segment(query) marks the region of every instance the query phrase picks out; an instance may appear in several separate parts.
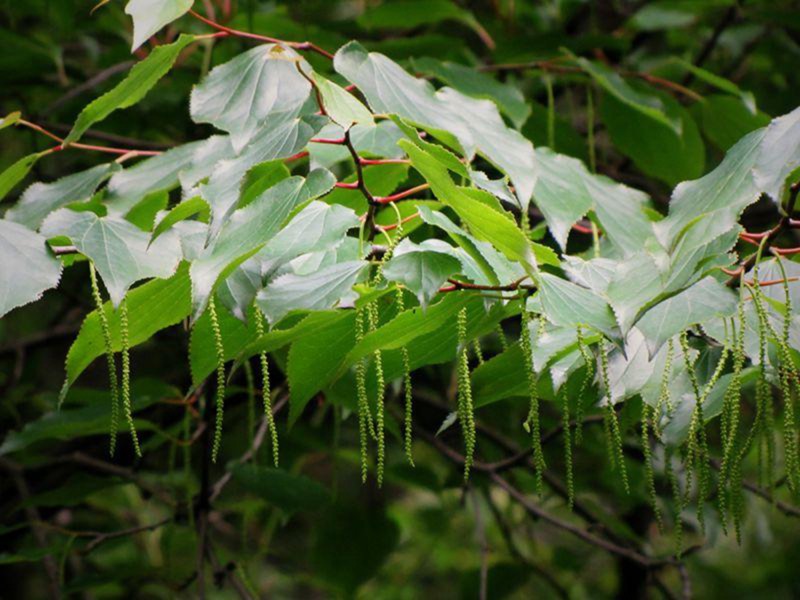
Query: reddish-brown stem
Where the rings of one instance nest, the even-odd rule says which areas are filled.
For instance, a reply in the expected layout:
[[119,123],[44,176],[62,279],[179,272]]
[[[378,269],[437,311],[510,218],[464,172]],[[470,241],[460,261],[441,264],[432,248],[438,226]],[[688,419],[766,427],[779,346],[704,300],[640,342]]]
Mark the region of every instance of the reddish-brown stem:
[[[507,71],[539,69],[545,71],[564,74],[585,73],[581,67],[555,64],[556,61],[567,60],[566,56],[552,59],[519,63],[509,63],[483,66],[480,70],[491,71]],[[678,83],[648,73],[622,70],[618,73],[624,77],[640,79],[649,83],[689,97],[695,100],[702,100],[702,96],[690,89]]]
[[401,164],[410,164],[410,160],[401,158],[395,159],[390,158],[388,159],[367,159],[359,156],[359,161],[361,165],[366,166],[378,165]]
[[791,255],[800,254],[800,247],[788,248],[781,248],[771,247],[770,249],[773,253],[778,254],[782,256],[787,256]]
[[388,204],[392,202],[398,201],[430,188],[429,184],[425,183],[392,195],[380,197],[375,197],[374,200],[379,204]]
[[592,234],[593,233],[591,228],[585,226],[578,223],[576,223],[572,225],[572,229],[579,232],[580,233],[588,234]]
[[287,161],[285,162],[290,162],[294,161],[299,160],[308,156],[310,152],[306,151],[302,151],[283,160]]
[[419,212],[416,212],[400,220],[400,222],[383,226],[376,226],[382,231],[388,231],[393,230],[397,228],[399,224],[404,224],[414,219],[420,217]]
[[[529,277],[525,276],[507,285],[494,286],[490,285],[483,285],[466,282],[451,278],[447,280],[454,289],[459,289],[485,291],[515,291],[521,288],[524,289],[535,289],[535,286],[529,285],[524,285],[521,283]],[[451,291],[441,289],[439,291]]]
[[309,141],[312,143],[326,144],[337,145],[344,145],[346,142],[345,138],[313,138]]
[[310,42],[299,42],[282,40],[273,37],[256,34],[234,29],[221,24],[211,19],[204,17],[192,9],[187,13],[211,27],[232,36],[257,40],[263,42],[285,45],[297,50],[306,50],[314,52],[326,57],[333,60],[333,54]]
[[335,187],[345,189],[359,189],[359,182],[357,181],[355,182],[337,182],[335,183]]
[[[800,278],[796,277],[788,277],[790,278],[782,279],[784,278],[770,280],[758,281],[758,286],[763,287],[782,284],[796,281]],[[754,281],[747,281],[745,285],[752,286],[757,283]]]
[[47,153],[69,148],[73,148],[91,151],[95,151],[118,155],[131,157],[136,156],[151,156],[160,155],[162,151],[146,150],[139,150],[124,148],[119,148],[102,146],[73,142],[68,144],[64,144],[64,139],[36,124],[23,119],[20,119],[16,124],[32,129],[58,142],[59,146],[50,149]]

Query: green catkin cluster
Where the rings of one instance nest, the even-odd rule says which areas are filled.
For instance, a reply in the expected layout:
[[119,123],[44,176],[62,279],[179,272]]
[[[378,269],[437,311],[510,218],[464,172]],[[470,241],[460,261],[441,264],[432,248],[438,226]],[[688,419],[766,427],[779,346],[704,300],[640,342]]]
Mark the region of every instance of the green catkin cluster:
[[[274,417],[272,408],[271,387],[269,372],[268,352],[262,351],[259,355],[262,383],[262,397],[264,412],[269,432],[272,449],[273,463],[276,468],[279,464],[279,441]],[[254,311],[255,317],[255,323],[258,336],[262,337],[265,333],[262,313],[257,306]]]
[[[401,355],[403,370],[404,408],[404,451],[408,461],[411,466],[415,466],[412,453],[413,411],[412,398],[413,400],[413,393],[410,369],[410,359],[407,347],[403,346],[401,349]],[[402,289],[398,287],[396,293],[398,313],[404,312],[404,299]]]
[[473,463],[476,443],[476,434],[473,401],[469,366],[467,339],[467,314],[466,307],[460,309],[457,321],[457,343],[458,355],[457,374],[458,392],[457,410],[464,437],[465,446],[464,469],[464,480],[467,481]]
[[248,360],[243,363],[243,368],[245,376],[247,393],[247,413],[247,428],[248,444],[251,446],[254,438],[255,422],[255,387],[253,371]]
[[[691,492],[691,485],[692,475],[696,479],[698,488],[697,501],[697,516],[702,533],[705,534],[705,523],[703,507],[710,483],[709,455],[705,427],[703,408],[704,395],[701,391],[694,364],[691,358],[687,332],[683,332],[679,338],[686,370],[691,383],[696,402],[690,421],[688,434],[687,459],[687,484],[686,491],[687,497]],[[726,345],[715,374],[718,379],[727,356],[727,345]],[[709,390],[713,387],[714,381],[709,381]]]
[[797,373],[789,348],[789,341],[792,319],[793,309],[788,277],[781,256],[776,254],[776,260],[781,272],[783,283],[785,310],[780,341],[781,362],[780,373],[780,382],[781,394],[784,405],[784,419],[783,428],[784,446],[786,458],[787,484],[792,493],[797,493],[800,488],[800,457],[798,447],[794,402],[792,391],[792,382],[797,383]]
[[679,481],[672,464],[673,452],[670,446],[665,446],[665,475],[669,483],[673,497],[675,506],[674,517],[674,529],[676,556],[680,558],[683,548],[683,526],[682,515],[684,507],[685,497],[681,491]]
[[[382,356],[381,350],[376,350],[373,355],[374,364],[376,371],[377,387],[376,409],[375,426],[377,446],[377,471],[376,476],[378,487],[381,487],[383,482],[385,461],[385,409],[384,405],[385,383]],[[370,331],[375,331],[378,326],[378,307],[376,301],[372,301],[367,306],[367,318]]]
[[671,401],[670,384],[673,367],[674,351],[674,343],[671,337],[667,343],[667,352],[659,390],[659,394],[654,411],[654,430],[658,431],[658,423],[665,408],[668,416],[672,416],[673,406]]
[[[355,367],[359,429],[361,470],[362,482],[366,482],[368,473],[368,437],[376,438],[370,411],[366,387],[367,359],[363,358],[356,363]],[[360,308],[356,309],[355,329],[356,345],[363,339],[365,332],[366,309]]]
[[485,361],[480,343],[480,339],[475,338],[472,343],[474,352],[479,365],[483,365]]
[[506,339],[505,333],[500,323],[498,323],[495,329],[497,335],[500,343],[501,348],[501,352],[507,351],[509,347],[507,337]]
[[[774,443],[772,435],[773,423],[771,390],[766,371],[768,356],[767,352],[769,331],[771,327],[760,287],[755,286],[750,288],[753,299],[759,326],[759,362],[758,377],[756,383],[756,417],[753,425],[757,454],[758,482],[760,486],[767,486],[771,491],[773,482],[774,460]],[[787,448],[787,470],[788,470],[791,459]],[[757,269],[754,269],[754,277],[757,281]]]
[[132,406],[130,390],[130,362],[128,313],[127,300],[123,299],[119,309],[120,313],[121,362],[121,394],[124,414],[130,430],[136,456],[140,457],[142,456],[138,438],[132,414]]
[[[739,330],[737,335],[735,323],[732,323],[733,349],[733,369],[730,383],[723,398],[722,431],[723,457],[719,474],[719,491],[720,513],[722,517],[723,526],[727,528],[727,516],[732,512],[732,506],[735,501],[734,496],[740,494],[741,490],[731,485],[731,466],[735,458],[741,406],[741,375],[745,359],[744,343],[746,328],[746,316],[742,297],[739,302],[738,311]],[[738,532],[740,523],[734,519],[734,524]]]
[[214,437],[212,447],[212,462],[216,463],[217,458],[220,450],[224,415],[224,405],[226,389],[226,379],[224,363],[224,348],[220,326],[213,295],[208,307],[211,326],[214,342],[217,362],[216,369],[216,384],[215,403],[216,419]]
[[101,326],[107,361],[111,401],[110,442],[110,452],[111,456],[115,454],[119,415],[119,393],[116,366],[109,324],[104,308],[94,264],[90,262],[89,269],[92,293]]
[[653,464],[652,450],[650,443],[649,428],[653,413],[652,407],[645,402],[642,402],[642,413],[641,418],[642,438],[641,443],[645,461],[645,471],[648,493],[651,506],[660,532],[664,532],[664,526],[662,517],[658,502],[655,483],[655,476]]
[[621,432],[618,417],[613,403],[608,366],[608,350],[604,340],[601,344],[600,358],[603,386],[607,399],[605,406],[605,415],[604,424],[610,461],[613,468],[619,470],[625,492],[630,493],[629,483],[625,464]]
[[591,352],[585,342],[582,326],[578,325],[576,329],[578,349],[585,364],[586,371],[577,397],[575,420],[576,420],[575,437],[575,445],[580,445],[582,440],[583,424],[583,410],[584,398],[594,377],[595,366],[595,362]]
[[[523,306],[521,315],[522,317],[520,343],[525,363],[529,397],[529,412],[525,423],[526,429],[531,433],[533,449],[533,459],[536,472],[536,492],[541,496],[543,492],[543,476],[546,465],[541,443],[541,431],[539,415],[539,398],[536,375],[533,369],[532,347],[530,336],[530,313],[525,309],[523,296],[522,300]],[[544,322],[540,320],[538,330],[542,330]]]
[[566,389],[566,385],[563,385],[560,391],[562,406],[562,420],[564,451],[564,458],[566,474],[567,494],[567,502],[569,510],[573,510],[575,492],[574,487],[574,476],[570,422],[569,395]]

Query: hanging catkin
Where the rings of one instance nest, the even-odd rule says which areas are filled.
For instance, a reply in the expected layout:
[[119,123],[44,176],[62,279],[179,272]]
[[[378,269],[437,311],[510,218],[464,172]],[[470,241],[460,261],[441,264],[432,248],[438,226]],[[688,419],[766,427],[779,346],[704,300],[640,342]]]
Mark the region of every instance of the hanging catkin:
[[560,389],[560,394],[562,405],[562,423],[564,451],[564,458],[566,475],[567,493],[567,501],[569,510],[573,510],[575,492],[574,487],[574,474],[570,422],[569,397],[566,384]]
[[[366,386],[367,360],[363,358],[356,363],[355,368],[359,427],[360,455],[362,482],[366,482],[368,471],[368,436],[374,438],[375,434],[370,411]],[[365,330],[366,308],[356,308],[355,333],[356,345],[364,338]]]
[[785,309],[782,332],[780,338],[781,361],[780,374],[780,385],[784,408],[783,436],[786,459],[787,483],[790,490],[796,494],[800,488],[800,454],[798,447],[794,401],[792,390],[792,382],[797,383],[797,371],[790,350],[789,342],[792,320],[793,308],[788,277],[781,256],[777,253],[776,260],[781,272]]
[[476,437],[472,391],[468,357],[467,334],[467,311],[465,306],[459,310],[457,321],[457,373],[458,393],[457,409],[465,444],[464,471],[464,481],[468,479],[473,462],[476,443]]
[[680,558],[683,547],[683,525],[682,516],[684,505],[684,495],[681,491],[678,478],[672,463],[673,451],[669,446],[665,446],[665,475],[670,485],[671,490],[675,506],[674,517],[674,529],[676,556]]
[[129,329],[127,299],[123,299],[119,309],[120,315],[121,360],[121,394],[124,413],[131,434],[136,456],[141,457],[141,451],[135,425],[132,414],[132,407],[130,389],[130,363],[129,340]]
[[[267,420],[267,426],[270,434],[270,438],[272,449],[273,463],[276,468],[279,464],[279,441],[272,407],[271,390],[268,355],[266,351],[259,352],[259,358],[262,382],[262,399],[265,417]],[[265,333],[263,316],[257,305],[254,310],[254,316],[257,334],[260,339]]]
[[653,464],[653,459],[649,433],[649,426],[652,416],[652,407],[643,401],[642,406],[641,424],[642,434],[641,444],[645,460],[645,473],[649,499],[659,530],[659,531],[664,532],[664,526],[662,517],[658,502],[655,484],[655,476]]
[[212,462],[216,462],[220,450],[224,415],[224,405],[226,389],[225,362],[223,341],[218,316],[216,309],[214,297],[212,296],[208,304],[209,315],[215,350],[216,360],[216,379],[215,402],[216,419],[214,436],[212,448]]
[[96,307],[103,337],[107,362],[111,401],[110,442],[110,453],[113,457],[115,452],[118,427],[119,411],[119,393],[116,366],[109,324],[100,291],[94,264],[90,262],[89,269],[92,294]]
[[672,416],[673,406],[671,401],[670,386],[673,367],[674,349],[674,343],[671,337],[667,343],[667,353],[665,359],[665,363],[660,383],[659,394],[654,411],[654,430],[659,432],[658,423],[666,407],[667,416]]
[[[771,327],[760,287],[756,285],[749,288],[751,292],[758,321],[759,351],[759,362],[758,377],[756,381],[756,416],[753,427],[757,453],[758,483],[771,489],[773,481],[774,459],[774,454],[772,434],[772,402],[770,385],[767,379],[768,339]],[[787,447],[786,459],[787,463],[787,471],[791,461],[790,451]],[[756,268],[753,276],[757,280],[758,269]]]
[[[375,428],[377,447],[377,471],[376,476],[378,487],[381,487],[383,482],[385,461],[385,409],[384,404],[385,384],[382,355],[381,350],[375,350],[373,357],[376,373],[377,384]],[[367,318],[370,331],[375,331],[378,326],[378,309],[376,301],[372,301],[367,306]]]
[[[404,404],[404,451],[407,459],[410,465],[414,466],[412,451],[413,408],[412,404],[413,394],[410,367],[410,359],[407,347],[405,345],[401,347],[401,353],[403,372]],[[404,299],[402,289],[398,287],[396,293],[398,313],[404,312]]]
[[741,375],[745,359],[744,343],[747,325],[744,300],[741,296],[738,307],[738,318],[739,324],[738,333],[736,333],[735,322],[732,327],[735,338],[735,343],[733,351],[733,367],[731,382],[726,391],[723,402],[723,406],[725,429],[723,455],[719,476],[721,513],[727,515],[731,507],[730,488],[730,474],[731,464],[735,459],[740,416],[741,386]]
[[[530,334],[530,314],[524,306],[524,297],[521,296],[523,305],[522,310],[520,344],[523,354],[528,387],[529,401],[529,410],[525,425],[531,435],[533,450],[533,459],[535,470],[536,491],[540,496],[543,492],[543,475],[546,465],[541,443],[541,432],[539,416],[539,396],[536,376],[533,365],[533,353]],[[543,329],[543,321],[539,321],[539,330]]]
[[600,352],[601,372],[604,390],[606,394],[605,413],[605,423],[609,456],[613,469],[618,467],[625,492],[629,495],[630,491],[624,456],[620,426],[617,414],[613,404],[612,391],[610,383],[608,363],[608,352],[606,342],[602,340]]
[[595,363],[593,356],[585,341],[582,326],[578,325],[576,329],[577,342],[580,353],[585,365],[585,374],[582,380],[577,398],[575,419],[576,423],[575,432],[575,446],[580,445],[582,439],[584,411],[584,398],[594,377]]

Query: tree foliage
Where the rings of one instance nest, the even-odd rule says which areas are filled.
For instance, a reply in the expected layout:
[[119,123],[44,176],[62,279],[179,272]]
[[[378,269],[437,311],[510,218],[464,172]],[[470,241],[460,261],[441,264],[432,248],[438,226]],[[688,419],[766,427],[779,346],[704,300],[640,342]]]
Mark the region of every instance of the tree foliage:
[[[205,597],[213,586],[241,597],[302,597],[313,592],[390,598],[441,593],[471,597],[632,595],[690,593],[693,582],[711,596],[720,583],[788,593],[787,582],[708,573],[725,563],[769,561],[750,557],[765,519],[796,550],[796,524],[800,486],[797,403],[800,386],[800,327],[795,209],[800,187],[800,107],[796,107],[798,30],[791,2],[457,2],[453,1],[305,2],[107,0],[96,6],[38,1],[2,8],[7,56],[0,64],[4,82],[0,241],[0,355],[5,412],[0,464],[14,492],[3,502],[2,559],[21,594],[143,595]],[[582,566],[587,559],[617,568],[614,577]]]

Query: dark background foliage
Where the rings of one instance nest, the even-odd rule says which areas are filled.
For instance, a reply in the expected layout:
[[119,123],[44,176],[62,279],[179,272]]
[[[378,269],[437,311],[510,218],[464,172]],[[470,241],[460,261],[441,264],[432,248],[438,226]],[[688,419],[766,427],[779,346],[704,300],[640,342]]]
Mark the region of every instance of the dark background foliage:
[[[529,515],[486,475],[476,471],[466,489],[459,470],[430,438],[448,414],[453,392],[452,364],[416,372],[416,469],[405,464],[398,438],[391,434],[386,485],[359,482],[356,429],[352,418],[340,424],[326,399],[319,395],[289,432],[283,413],[278,412],[282,470],[265,473],[239,466],[210,511],[215,595],[235,598],[237,585],[271,598],[308,598],[356,595],[369,598],[478,597],[483,567],[489,598],[678,596],[693,590],[698,597],[797,597],[800,591],[794,566],[800,558],[799,509],[772,506],[754,494],[748,496],[748,517],[741,547],[712,521],[705,544],[687,522],[687,553],[681,563],[646,568]],[[800,94],[800,5],[791,1],[559,1],[507,0],[410,2],[357,0],[238,1],[226,18],[224,2],[195,2],[235,27],[285,39],[310,40],[331,51],[353,38],[426,76],[434,76],[442,61],[478,68],[504,84],[484,88],[537,146],[552,143],[558,151],[588,161],[586,76],[558,67],[564,51],[606,62],[647,93],[658,95],[683,125],[681,135],[652,127],[609,95],[596,97],[597,170],[645,191],[663,208],[675,183],[707,173],[740,136],[795,107]],[[61,583],[66,597],[194,597],[197,553],[192,511],[186,505],[207,478],[216,483],[251,444],[260,420],[241,370],[231,384],[222,463],[207,468],[199,435],[183,443],[183,427],[196,432],[200,419],[188,390],[187,331],[174,326],[133,351],[135,397],[152,402],[139,416],[145,455],[137,461],[125,435],[113,463],[107,458],[107,380],[101,359],[82,377],[61,413],[54,414],[67,348],[92,304],[86,273],[70,269],[58,291],[0,321],[0,431],[27,430],[22,451],[1,450],[0,598],[48,597],[48,576]],[[28,119],[65,135],[80,109],[119,80],[135,59],[129,51],[131,25],[121,2],[113,0],[90,15],[93,3],[86,0],[1,0],[0,5],[0,115],[20,109]],[[571,515],[564,506],[560,441],[547,442],[548,490],[537,504],[556,517],[633,549],[668,558],[673,548],[670,518],[662,536],[647,505],[641,466],[631,468],[632,494],[624,495],[616,475],[607,468],[600,429],[587,425],[585,442],[576,452],[576,510]],[[144,101],[107,119],[86,141],[159,149],[208,135],[212,130],[190,122],[187,95],[204,72],[250,46],[246,41],[231,39],[214,44],[197,44]],[[480,411],[479,460],[494,461],[527,447],[524,399],[516,398]],[[22,130],[0,133],[0,168],[49,144],[44,137]],[[97,156],[76,152],[38,163],[30,179],[47,181],[97,163]],[[753,94],[758,110],[752,114],[740,99],[688,71],[681,60],[703,67]],[[765,202],[748,210],[747,224],[756,230],[775,220],[775,207]],[[187,16],[157,36],[162,43],[180,31],[209,32]],[[285,353],[277,353],[273,374],[279,402],[284,392]],[[560,417],[555,405],[543,408],[543,431],[556,433]],[[533,491],[533,477],[523,468],[508,474],[519,489]],[[442,433],[440,444],[461,447],[456,426]],[[547,79],[552,82],[555,122],[549,135]],[[266,443],[256,453],[256,465],[270,464]],[[485,353],[497,351],[498,340],[490,337]],[[331,68],[313,56],[309,59],[323,72]],[[621,414],[639,415],[635,402]],[[464,74],[455,76],[461,86],[472,83]]]

